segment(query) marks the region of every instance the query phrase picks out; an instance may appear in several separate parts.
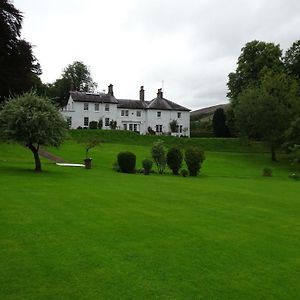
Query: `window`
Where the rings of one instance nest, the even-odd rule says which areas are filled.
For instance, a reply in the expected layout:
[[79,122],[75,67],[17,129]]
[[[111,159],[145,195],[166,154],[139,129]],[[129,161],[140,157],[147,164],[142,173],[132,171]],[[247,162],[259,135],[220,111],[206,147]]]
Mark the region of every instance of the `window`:
[[88,117],[84,117],[84,126],[89,126],[89,118]]
[[95,103],[95,108],[94,106],[95,111],[99,111],[99,103]]
[[84,103],[84,109],[86,112],[89,108],[89,107],[88,103]]
[[109,118],[105,118],[105,126],[109,126]]
[[129,111],[127,110],[121,110],[121,116],[128,116],[129,115]]
[[156,132],[162,132],[162,125],[156,125]]
[[141,111],[136,111],[136,113],[137,117],[141,117]]
[[137,131],[137,124],[134,124],[134,131]]
[[182,130],[183,126],[181,125],[179,125],[179,133],[182,133]]
[[161,112],[159,110],[157,113],[157,117],[161,117]]
[[129,111],[127,109],[125,112],[125,116],[129,116]]
[[109,111],[109,104],[105,104],[105,111]]
[[177,114],[177,118],[181,118],[181,112],[178,112]]
[[123,124],[123,129],[126,130],[127,130],[127,124]]
[[133,124],[129,124],[129,130],[132,131],[133,131]]
[[70,128],[72,124],[72,116],[71,118],[70,116],[66,118],[67,123]]

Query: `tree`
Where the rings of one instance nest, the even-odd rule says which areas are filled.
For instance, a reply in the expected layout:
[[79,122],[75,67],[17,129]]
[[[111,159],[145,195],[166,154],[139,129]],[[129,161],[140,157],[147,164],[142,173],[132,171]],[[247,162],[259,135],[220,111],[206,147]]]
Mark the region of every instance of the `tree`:
[[1,0],[0,3],[0,79],[0,102],[12,95],[16,95],[29,90],[34,87],[35,81],[35,75],[40,75],[41,71],[40,66],[37,62],[32,52],[32,46],[23,39],[20,38],[23,17],[21,12],[17,9],[14,6],[9,0]]
[[214,113],[212,121],[213,129],[213,130],[215,137],[229,137],[230,135],[229,130],[226,124],[226,116],[223,108],[218,108]]
[[247,87],[258,85],[262,70],[266,69],[270,69],[274,71],[278,71],[283,69],[283,63],[281,59],[282,53],[280,46],[273,43],[267,43],[255,40],[247,43],[242,49],[242,52],[238,59],[237,67],[236,72],[229,74],[229,80],[227,84],[229,91],[227,95],[233,105],[235,105],[238,97],[241,92]]
[[178,175],[182,164],[183,158],[183,156],[181,150],[177,147],[171,147],[167,153],[167,164],[172,171],[174,175]]
[[66,132],[67,124],[66,122],[56,108],[48,99],[40,97],[33,93],[27,93],[23,95],[8,101],[0,112],[0,129],[1,139],[8,141],[10,140],[15,141],[26,146],[32,151],[35,161],[35,171],[39,172],[42,170],[39,155],[39,148],[41,145],[50,146],[59,146],[62,142]]
[[286,67],[290,73],[297,76],[299,84],[300,82],[300,40],[298,40],[294,42],[291,47],[287,50],[283,59]]
[[166,166],[166,157],[165,150],[163,145],[163,141],[159,140],[158,141],[154,143],[151,150],[151,154],[154,161],[157,167],[158,171],[159,174],[163,174],[164,170]]
[[234,108],[234,112],[239,130],[241,134],[251,138],[255,137],[260,139],[268,144],[270,148],[272,161],[276,161],[276,151],[280,145],[284,142],[284,137],[285,131],[289,128],[291,121],[299,115],[299,107],[300,103],[298,95],[298,85],[296,81],[283,72],[277,72],[270,70],[265,70],[259,85],[246,88],[240,94],[237,99],[237,104]]

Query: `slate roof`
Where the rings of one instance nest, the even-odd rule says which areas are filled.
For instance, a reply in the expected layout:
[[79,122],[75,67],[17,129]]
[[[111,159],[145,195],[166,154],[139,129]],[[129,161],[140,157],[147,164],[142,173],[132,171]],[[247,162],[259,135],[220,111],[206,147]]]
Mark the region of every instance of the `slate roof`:
[[98,94],[82,92],[75,91],[71,91],[70,94],[75,102],[84,102],[103,103],[118,103],[117,99],[115,97],[108,94],[102,93],[98,93]]
[[98,93],[98,94],[82,92],[75,91],[71,91],[70,94],[75,102],[82,102],[105,103],[110,103],[117,104],[117,108],[138,109],[146,109],[167,110],[186,111],[190,111],[189,109],[173,102],[164,98],[158,97],[150,101],[146,101],[126,99],[116,99],[115,97],[105,93]]

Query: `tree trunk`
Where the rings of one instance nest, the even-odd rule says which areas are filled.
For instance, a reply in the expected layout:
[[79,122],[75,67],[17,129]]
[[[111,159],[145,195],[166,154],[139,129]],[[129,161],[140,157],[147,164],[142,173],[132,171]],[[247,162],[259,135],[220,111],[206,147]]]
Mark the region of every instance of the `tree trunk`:
[[275,147],[273,146],[271,146],[271,159],[273,162],[277,162],[276,152],[275,151]]
[[35,170],[36,172],[40,172],[42,171],[41,167],[41,163],[38,151],[39,149],[39,144],[36,148],[33,144],[29,144],[27,145],[28,147],[32,152],[34,156],[35,162]]

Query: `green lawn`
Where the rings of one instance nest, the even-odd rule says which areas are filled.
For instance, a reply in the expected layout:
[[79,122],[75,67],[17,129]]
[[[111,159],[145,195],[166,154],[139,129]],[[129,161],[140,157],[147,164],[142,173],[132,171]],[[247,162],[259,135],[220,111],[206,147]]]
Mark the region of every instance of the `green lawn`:
[[[91,170],[59,167],[47,161],[43,161],[44,172],[40,174],[32,172],[33,160],[29,151],[18,146],[0,144],[0,299],[219,299],[299,299],[300,291],[300,183],[287,178],[290,171],[288,164],[270,164],[268,153],[224,152],[206,152],[206,159],[200,176],[196,178],[173,177],[170,173],[161,176],[154,174],[149,176],[117,173],[110,168],[120,150],[129,150],[135,152],[139,163],[144,158],[149,157],[150,147],[134,142],[121,143],[105,143],[91,151],[94,166]],[[65,145],[52,151],[71,162],[81,162],[84,154],[84,146],[69,139]],[[261,177],[262,169],[267,166],[273,169],[274,176],[270,178]],[[214,141],[210,138],[209,143],[212,150]],[[222,143],[216,140],[217,146]]]

